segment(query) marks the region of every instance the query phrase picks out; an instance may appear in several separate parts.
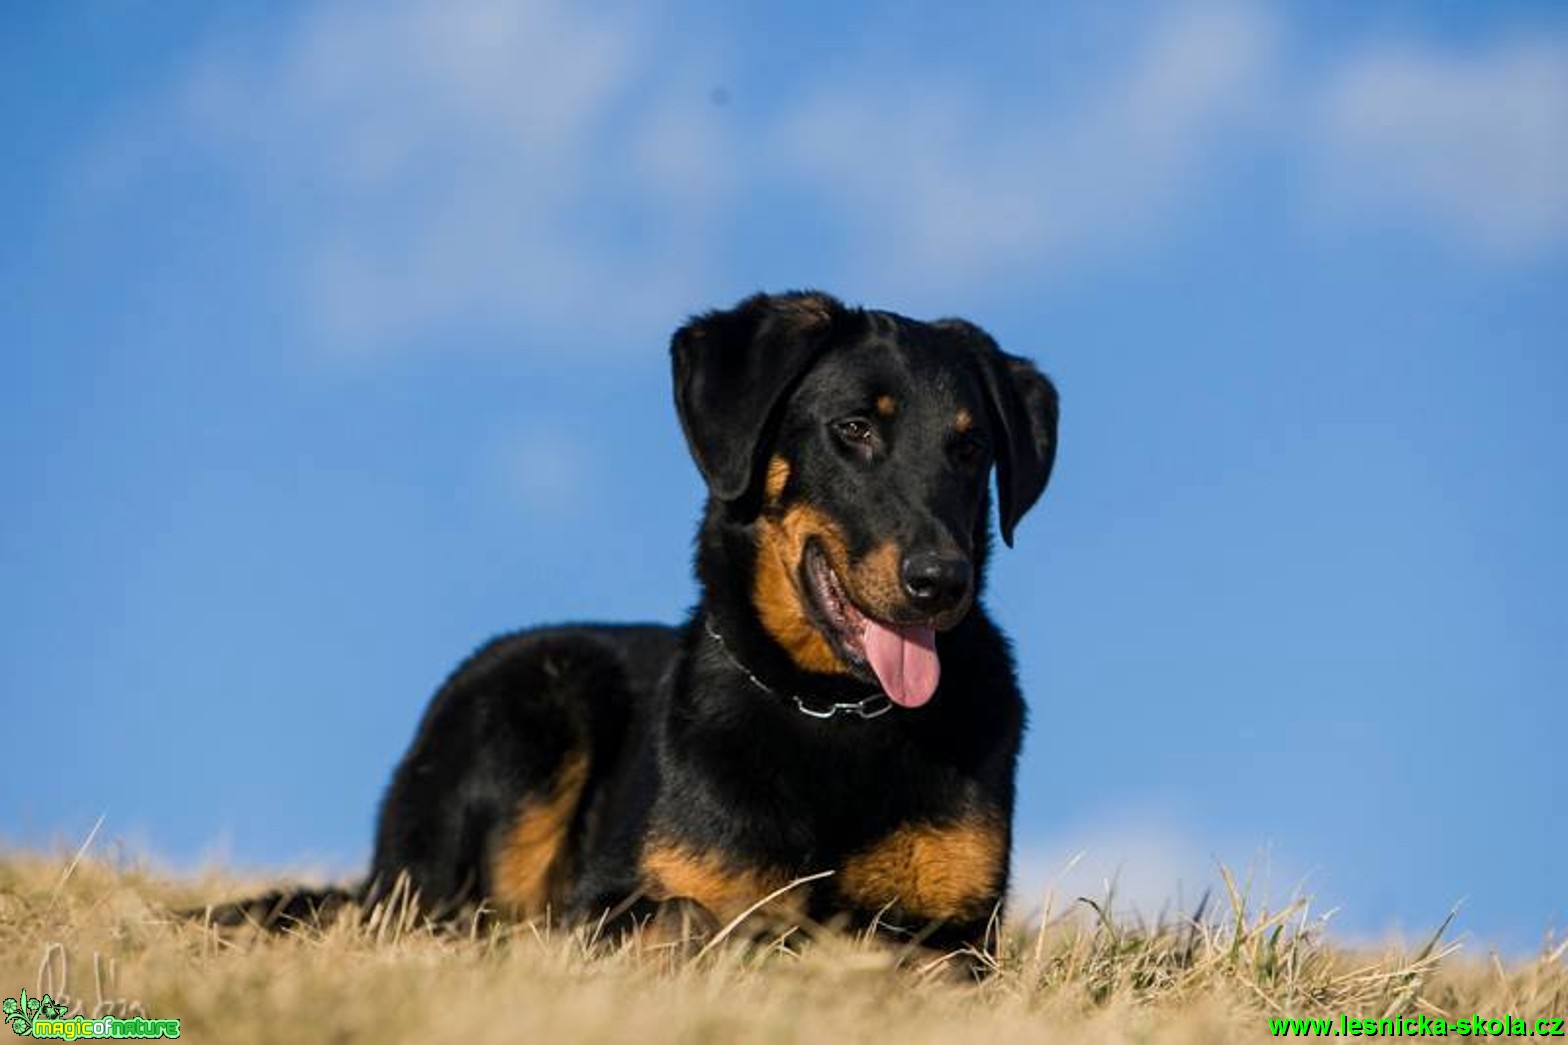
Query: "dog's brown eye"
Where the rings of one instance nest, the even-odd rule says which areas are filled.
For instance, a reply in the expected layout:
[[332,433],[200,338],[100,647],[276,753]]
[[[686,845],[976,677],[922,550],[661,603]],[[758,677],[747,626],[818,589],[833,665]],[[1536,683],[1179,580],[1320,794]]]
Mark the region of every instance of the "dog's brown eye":
[[871,439],[873,431],[869,422],[860,418],[849,418],[834,422],[834,428],[839,437],[852,444],[862,444],[867,442]]

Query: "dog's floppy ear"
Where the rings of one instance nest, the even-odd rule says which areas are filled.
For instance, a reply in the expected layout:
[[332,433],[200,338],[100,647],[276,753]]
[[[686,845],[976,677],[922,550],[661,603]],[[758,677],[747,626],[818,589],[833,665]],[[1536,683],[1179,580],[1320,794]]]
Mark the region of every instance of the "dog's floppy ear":
[[760,462],[766,431],[786,393],[825,348],[834,330],[848,314],[841,302],[819,292],[794,292],[780,295],[755,294],[730,310],[712,311],[692,319],[673,335],[671,350],[676,408],[692,455],[713,495],[728,502],[746,494]]
[[976,351],[987,393],[991,423],[996,434],[996,455],[999,529],[1004,542],[1011,547],[1015,525],[1036,502],[1049,481],[1056,454],[1059,405],[1055,386],[1030,360],[1003,352],[991,337],[975,325],[962,320],[945,320],[939,325],[964,332]]

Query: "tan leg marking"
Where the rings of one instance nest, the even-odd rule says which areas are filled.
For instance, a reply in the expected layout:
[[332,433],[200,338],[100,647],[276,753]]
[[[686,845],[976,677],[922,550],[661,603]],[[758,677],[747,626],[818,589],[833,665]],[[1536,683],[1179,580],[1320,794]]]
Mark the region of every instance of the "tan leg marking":
[[[654,840],[649,843],[642,856],[644,886],[651,898],[659,900],[685,898],[698,902],[722,922],[726,923],[769,894],[789,883],[793,877],[776,869],[734,867],[711,854],[694,851],[673,842]],[[769,905],[768,911],[788,910],[797,912],[803,909],[803,898],[792,891]]]
[[589,764],[585,754],[578,752],[568,756],[548,796],[526,798],[520,804],[517,817],[494,860],[492,897],[521,917],[529,918],[541,915],[552,902],[558,902],[569,872],[563,843],[587,778]]
[[959,921],[985,917],[999,900],[1006,855],[1006,835],[995,815],[977,815],[948,826],[925,823],[906,824],[848,860],[838,878],[839,893],[863,909],[876,910],[888,905],[917,917],[934,920]]

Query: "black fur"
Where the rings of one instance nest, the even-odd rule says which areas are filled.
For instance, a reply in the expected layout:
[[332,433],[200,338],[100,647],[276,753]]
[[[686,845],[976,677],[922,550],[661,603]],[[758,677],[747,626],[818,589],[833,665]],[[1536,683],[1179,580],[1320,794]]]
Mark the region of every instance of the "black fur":
[[[697,316],[673,336],[675,402],[692,454],[710,489],[695,553],[702,600],[682,626],[578,626],[526,631],[492,641],[461,666],[435,696],[382,801],[371,876],[351,898],[374,905],[403,880],[423,912],[439,916],[506,897],[503,854],[528,809],[558,831],[543,899],[556,919],[591,920],[681,898],[649,867],[652,847],[672,847],[717,882],[786,879],[831,869],[837,874],[796,888],[797,916],[900,925],[938,944],[979,945],[1006,892],[1016,757],[1025,715],[1009,646],[978,601],[989,549],[989,475],[995,467],[1004,540],[1046,487],[1056,452],[1057,401],[1053,385],[1026,360],[1003,353],[981,329],[957,319],[924,324],[889,313],[848,308],[822,293],[753,296],[732,309]],[[901,624],[936,623],[942,683],[929,703],[863,719],[852,712],[821,720],[801,712],[875,697],[875,675],[836,645],[842,670],[807,667],[759,613],[759,546],[793,507],[831,525],[864,591],[877,591],[876,617]],[[302,918],[352,895],[328,890],[272,896],[219,909],[218,921]],[[795,562],[789,562],[798,611],[829,632]],[[947,588],[917,598],[920,563],[940,563]],[[930,831],[932,849],[877,848],[901,831]],[[993,841],[1001,848],[995,871],[957,866]],[[948,873],[976,891],[943,907]]]

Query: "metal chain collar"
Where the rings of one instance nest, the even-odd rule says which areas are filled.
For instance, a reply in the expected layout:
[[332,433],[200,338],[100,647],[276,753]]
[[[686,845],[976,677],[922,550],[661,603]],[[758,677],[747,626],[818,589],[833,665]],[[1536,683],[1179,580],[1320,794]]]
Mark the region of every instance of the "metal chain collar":
[[724,640],[714,626],[711,616],[704,614],[704,625],[706,632],[717,644],[724,657],[754,685],[766,693],[791,699],[802,714],[815,719],[826,720],[841,714],[853,713],[866,720],[874,719],[888,712],[893,706],[892,700],[883,693],[878,692],[859,701],[833,703],[824,708],[810,706],[800,694],[782,693],[761,680],[741,663],[730,651]]

